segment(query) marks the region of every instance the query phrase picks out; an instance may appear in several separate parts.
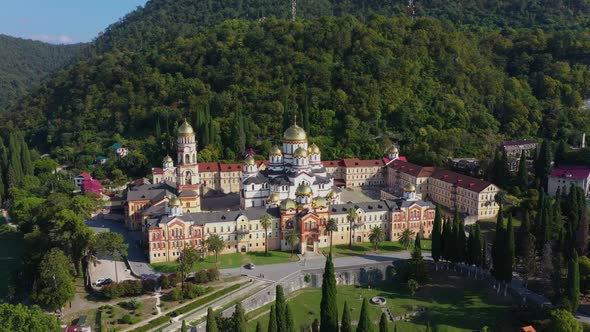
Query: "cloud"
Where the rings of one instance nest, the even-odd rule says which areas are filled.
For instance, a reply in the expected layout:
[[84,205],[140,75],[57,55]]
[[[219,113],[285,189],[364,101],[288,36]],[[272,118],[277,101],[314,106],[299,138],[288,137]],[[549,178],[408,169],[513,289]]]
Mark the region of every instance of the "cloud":
[[62,35],[57,36],[47,35],[42,34],[40,35],[36,35],[30,36],[31,39],[40,41],[53,44],[72,44],[76,42],[70,36]]

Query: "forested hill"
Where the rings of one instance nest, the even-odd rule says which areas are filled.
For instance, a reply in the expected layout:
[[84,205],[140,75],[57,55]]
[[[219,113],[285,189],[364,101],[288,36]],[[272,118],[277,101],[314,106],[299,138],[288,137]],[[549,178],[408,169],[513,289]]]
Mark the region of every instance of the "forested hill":
[[[227,19],[236,19],[255,20],[273,17],[287,20],[292,17],[291,0],[151,0],[143,7],[139,7],[118,22],[111,25],[93,42],[90,53],[94,55],[118,49],[126,49],[140,51],[149,49],[178,36],[188,37],[210,26],[218,24]],[[518,28],[542,27],[548,29],[582,29],[589,26],[590,2],[582,0],[565,1],[555,0],[416,0],[414,7],[415,17],[432,17],[450,21],[465,27],[472,27],[476,29],[505,27]],[[408,0],[297,0],[297,19],[306,19],[324,16],[342,16],[351,15],[364,22],[377,15],[392,16],[408,13]]]
[[430,18],[409,19],[403,16],[394,18],[379,18],[363,23],[351,17],[320,19],[294,22],[283,20],[245,21],[231,20],[188,38],[177,38],[149,52],[118,51],[90,59],[62,72],[0,119],[0,132],[21,129],[26,131],[34,146],[84,167],[116,140],[128,143],[135,154],[128,162],[139,168],[159,164],[177,125],[185,115],[198,128],[201,160],[236,159],[245,148],[252,147],[265,154],[297,112],[310,136],[322,149],[324,159],[350,157],[374,158],[382,155],[384,138],[398,135],[405,153],[418,163],[441,164],[450,155],[485,156],[504,137],[567,139],[573,143],[583,131],[590,132],[589,114],[581,109],[582,101],[590,95],[590,75],[584,62],[589,59],[590,39],[583,33],[548,33],[538,30],[487,32],[476,33],[460,31],[448,23]]
[[72,45],[53,45],[41,42],[12,37],[0,34],[0,112],[12,101],[14,101],[29,91],[32,87],[40,82],[54,72],[62,68],[74,58],[83,46],[82,44]]

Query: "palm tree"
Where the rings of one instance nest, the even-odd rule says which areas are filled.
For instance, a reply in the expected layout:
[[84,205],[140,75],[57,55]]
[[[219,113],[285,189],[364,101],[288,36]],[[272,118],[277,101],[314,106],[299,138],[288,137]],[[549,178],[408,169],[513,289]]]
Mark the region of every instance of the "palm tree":
[[376,227],[372,228],[369,236],[370,242],[374,244],[374,249],[376,252],[378,244],[383,241],[384,235],[383,229],[379,226],[374,226]]
[[209,251],[213,251],[215,254],[215,263],[219,262],[218,261],[218,252],[222,250],[224,248],[225,244],[222,238],[218,235],[212,235],[205,241],[206,243]]
[[357,214],[354,208],[352,206],[348,211],[347,218],[349,222],[349,247],[352,247],[352,231],[353,225],[356,221],[357,217]]
[[267,213],[266,213],[261,217],[260,222],[261,226],[264,228],[265,232],[265,255],[268,255],[268,234],[267,230],[272,224],[273,219],[271,215]]
[[399,243],[407,249],[409,248],[414,240],[414,232],[412,232],[409,228],[405,230],[404,230],[399,239]]
[[330,232],[330,253],[332,253],[332,248],[333,238],[332,236],[334,231],[337,231],[338,228],[335,219],[331,218],[327,221],[326,230]]
[[300,240],[298,232],[294,229],[291,229],[285,233],[285,239],[287,242],[291,247],[291,256],[293,256],[294,249],[295,245],[299,244]]

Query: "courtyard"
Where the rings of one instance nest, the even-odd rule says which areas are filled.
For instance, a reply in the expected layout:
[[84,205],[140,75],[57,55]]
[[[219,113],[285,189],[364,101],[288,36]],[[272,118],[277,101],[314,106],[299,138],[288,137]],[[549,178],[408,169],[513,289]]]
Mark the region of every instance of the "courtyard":
[[[370,298],[380,296],[387,300],[384,306],[369,305],[370,318],[377,327],[383,309],[388,308],[394,317],[412,313],[423,307],[424,312],[406,321],[390,322],[389,327],[391,332],[396,325],[398,331],[411,332],[418,331],[423,332],[430,323],[431,330],[453,332],[479,331],[484,325],[499,331],[512,331],[518,326],[511,314],[512,299],[508,296],[498,295],[485,281],[466,278],[445,272],[437,272],[431,284],[421,287],[412,297],[403,283],[385,282],[368,287],[350,286],[338,286],[338,297],[339,319],[341,319],[345,299],[350,309],[353,328],[357,325],[363,297]],[[302,326],[309,326],[320,314],[321,288],[304,288],[287,296],[287,302],[291,308],[296,329]],[[255,331],[256,323],[260,322],[264,331],[267,327],[270,304],[248,313],[249,331]]]

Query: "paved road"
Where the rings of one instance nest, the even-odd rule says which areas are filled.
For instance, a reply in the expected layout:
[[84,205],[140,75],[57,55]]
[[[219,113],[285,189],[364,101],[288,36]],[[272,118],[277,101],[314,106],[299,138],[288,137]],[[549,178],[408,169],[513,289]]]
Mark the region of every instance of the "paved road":
[[[127,258],[132,271],[137,275],[141,277],[155,277],[160,275],[152,269],[143,253],[143,251],[139,244],[142,237],[141,231],[131,231],[127,230],[122,222],[104,219],[93,219],[87,221],[87,225],[96,232],[103,232],[107,231],[116,232],[122,234],[125,240],[129,245]],[[115,280],[114,274],[111,278]],[[99,216],[96,218],[100,218],[100,214]]]
[[[299,262],[295,262],[267,265],[258,265],[254,270],[250,270],[243,267],[238,268],[224,269],[220,271],[223,277],[227,277],[244,274],[249,276],[258,277],[264,276],[263,278],[274,281],[278,281],[288,275],[300,270],[319,269],[323,268],[325,264],[325,257],[320,255],[313,258],[309,258],[303,257]],[[410,258],[410,252],[404,251],[399,252],[378,254],[371,254],[363,256],[357,256],[339,257],[334,259],[334,264],[335,268],[342,267],[362,265]],[[425,258],[431,257],[424,253]]]

